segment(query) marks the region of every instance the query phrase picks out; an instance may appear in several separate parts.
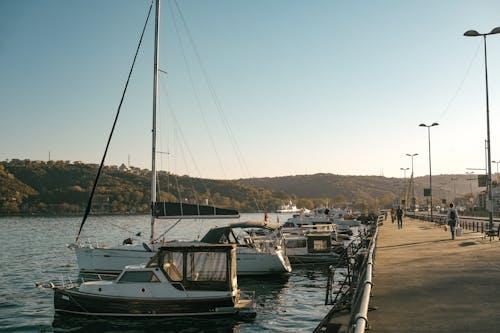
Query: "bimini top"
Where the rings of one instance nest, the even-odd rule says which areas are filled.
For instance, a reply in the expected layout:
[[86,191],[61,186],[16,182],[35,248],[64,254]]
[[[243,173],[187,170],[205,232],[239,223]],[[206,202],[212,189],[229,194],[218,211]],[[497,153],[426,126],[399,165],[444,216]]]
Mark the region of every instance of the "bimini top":
[[204,243],[221,244],[228,243],[238,244],[237,237],[233,234],[233,229],[262,229],[273,230],[277,229],[281,226],[275,223],[271,223],[256,221],[247,221],[245,222],[238,222],[229,224],[225,226],[212,228],[207,233],[200,241]]

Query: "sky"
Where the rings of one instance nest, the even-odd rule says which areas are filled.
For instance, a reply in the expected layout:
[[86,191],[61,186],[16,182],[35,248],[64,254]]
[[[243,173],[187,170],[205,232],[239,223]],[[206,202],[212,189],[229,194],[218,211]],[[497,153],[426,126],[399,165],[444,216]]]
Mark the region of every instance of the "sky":
[[[429,132],[431,145],[432,174],[464,174],[469,169],[485,169],[486,105],[483,38],[462,36],[465,31],[472,29],[485,33],[500,25],[500,2],[483,0],[404,1],[394,0],[346,1],[328,0],[178,0],[161,2],[160,35],[160,69],[157,158],[157,168],[196,177],[226,179],[330,173],[344,175],[410,176],[412,164],[407,154],[416,154],[413,165],[415,177],[429,175]],[[100,163],[150,5],[150,0],[30,0],[24,1],[0,0],[0,160],[18,159],[78,161]],[[151,169],[152,88],[153,74],[153,21],[151,17],[134,68],[105,163]],[[487,36],[491,153],[492,161],[500,160],[500,38],[499,34]],[[429,130],[418,125],[440,123]]]

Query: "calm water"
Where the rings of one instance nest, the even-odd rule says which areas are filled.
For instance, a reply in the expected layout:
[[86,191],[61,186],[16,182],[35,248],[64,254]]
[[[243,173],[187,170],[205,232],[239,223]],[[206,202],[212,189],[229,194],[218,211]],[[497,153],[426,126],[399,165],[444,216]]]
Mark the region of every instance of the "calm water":
[[[0,332],[144,332],[153,330],[167,332],[311,332],[328,311],[328,307],[323,306],[326,283],[326,273],[324,269],[299,269],[286,276],[270,278],[238,278],[240,289],[256,291],[257,315],[256,320],[249,322],[237,322],[230,320],[195,320],[191,319],[151,321],[137,320],[94,320],[54,316],[52,290],[35,288],[35,282],[46,282],[60,279],[61,275],[77,278],[78,272],[74,252],[66,247],[74,241],[81,218],[0,218],[1,267],[0,272]],[[83,239],[97,240],[110,245],[119,244],[122,240],[140,232],[147,238],[149,234],[149,218],[145,216],[128,216],[124,217],[90,217],[83,229]],[[207,230],[214,226],[226,224],[230,220],[210,220],[205,222],[195,221],[183,221],[169,232],[167,239],[195,239],[204,235]],[[161,234],[171,223],[161,220],[158,224],[158,233]],[[256,219],[262,220],[262,215],[244,214],[241,220]],[[276,222],[276,215],[270,215],[271,221]],[[281,222],[289,216],[280,215]]]

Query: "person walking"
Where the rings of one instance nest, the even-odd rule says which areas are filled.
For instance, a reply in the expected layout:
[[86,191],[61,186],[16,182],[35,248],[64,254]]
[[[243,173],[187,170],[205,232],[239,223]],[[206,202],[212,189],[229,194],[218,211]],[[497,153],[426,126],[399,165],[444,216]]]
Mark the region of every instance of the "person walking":
[[402,211],[401,206],[398,206],[398,209],[396,209],[396,216],[398,219],[398,229],[403,229],[403,209]]
[[403,221],[402,219],[403,215],[403,211],[399,205],[396,211],[397,221],[398,225],[398,229],[402,229],[402,225]]
[[458,213],[456,209],[455,210],[454,205],[455,204],[451,203],[449,204],[449,208],[447,212],[447,223],[450,228],[451,235],[451,239],[454,240],[455,238],[455,228],[458,222]]
[[393,206],[391,209],[390,215],[391,213],[391,218],[393,224],[395,220],[395,210]]

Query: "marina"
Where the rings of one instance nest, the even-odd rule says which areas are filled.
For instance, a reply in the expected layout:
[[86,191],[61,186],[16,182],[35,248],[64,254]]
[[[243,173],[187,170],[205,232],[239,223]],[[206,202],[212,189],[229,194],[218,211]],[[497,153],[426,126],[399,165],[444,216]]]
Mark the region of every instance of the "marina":
[[499,333],[500,287],[500,151],[495,143],[497,106],[500,27],[494,13],[500,12],[500,1],[481,6],[468,1],[421,3],[398,2],[274,1],[255,2],[154,0],[74,2],[1,2],[0,19],[6,32],[2,36],[1,124],[0,179],[0,332],[45,332],[300,333]]
[[[175,319],[153,323],[147,323],[142,320],[133,321],[121,319],[110,319],[106,320],[87,318],[68,319],[54,314],[52,289],[35,288],[35,282],[60,281],[62,277],[69,284],[68,276],[75,283],[78,279],[78,268],[74,251],[66,247],[75,239],[73,233],[81,220],[77,218],[24,218],[14,217],[0,219],[0,240],[3,246],[2,258],[6,264],[0,272],[0,278],[7,283],[0,285],[0,325],[5,332],[70,330],[84,332],[90,329],[97,332],[116,331],[117,327],[126,331],[144,332],[159,327],[171,326],[173,332],[186,329],[186,322]],[[227,319],[197,319],[190,321],[188,328],[193,332],[208,332],[220,330],[234,332],[285,332],[300,327],[301,332],[311,332],[330,309],[324,305],[324,296],[328,275],[327,267],[296,268],[289,274],[267,277],[246,277],[238,278],[238,286],[245,291],[254,291],[257,315],[253,321],[243,322]],[[149,229],[149,221],[147,216],[107,217],[90,218],[86,229],[85,238],[96,239],[103,243],[112,244],[128,235],[124,230],[113,225],[128,229],[134,234]],[[213,227],[227,223],[223,220],[212,220],[203,222],[186,220],[182,228],[172,228],[171,238],[187,239],[200,233],[200,237]],[[242,214],[242,219],[256,219],[263,214]],[[52,237],[56,229],[58,237]]]

